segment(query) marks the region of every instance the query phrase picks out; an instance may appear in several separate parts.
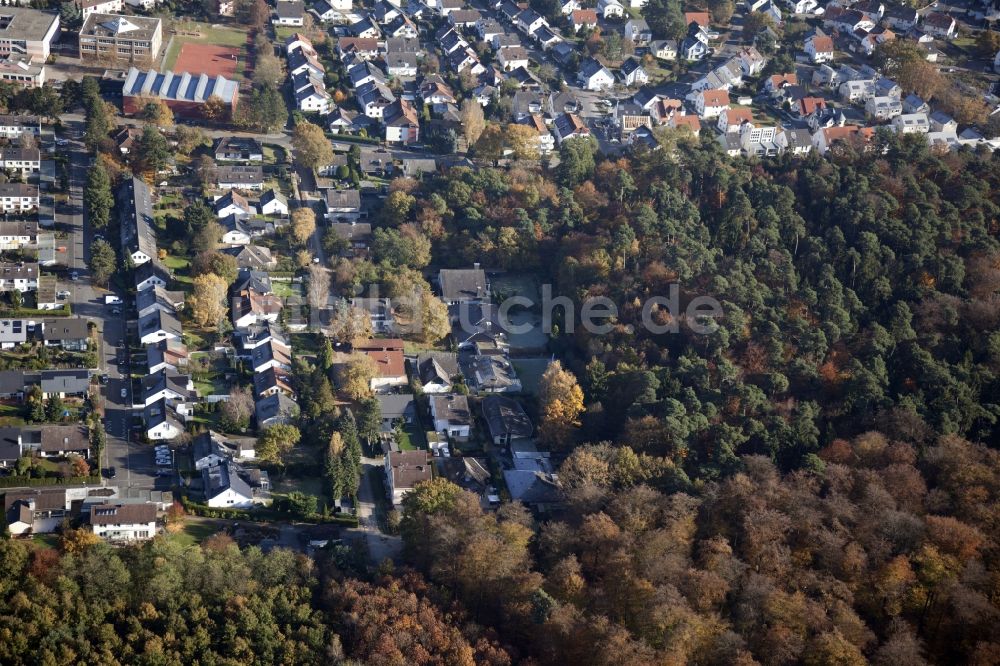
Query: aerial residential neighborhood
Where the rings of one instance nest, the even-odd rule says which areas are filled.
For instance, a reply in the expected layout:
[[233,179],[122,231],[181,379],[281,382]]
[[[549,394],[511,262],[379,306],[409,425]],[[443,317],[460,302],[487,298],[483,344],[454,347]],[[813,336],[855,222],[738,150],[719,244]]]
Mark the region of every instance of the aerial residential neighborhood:
[[[69,640],[39,629],[34,654],[8,637],[0,647],[11,663],[96,661],[210,663],[988,663],[997,650],[995,531],[1000,343],[1000,8],[987,0],[911,3],[870,0],[218,0],[190,4],[143,0],[8,4],[0,14],[0,487],[5,523],[0,616],[46,618],[69,592],[13,597],[19,584],[67,590],[74,566],[125,599]],[[205,603],[175,588],[206,562]],[[248,597],[265,609],[252,623],[244,616]],[[371,626],[404,626],[375,640]]]

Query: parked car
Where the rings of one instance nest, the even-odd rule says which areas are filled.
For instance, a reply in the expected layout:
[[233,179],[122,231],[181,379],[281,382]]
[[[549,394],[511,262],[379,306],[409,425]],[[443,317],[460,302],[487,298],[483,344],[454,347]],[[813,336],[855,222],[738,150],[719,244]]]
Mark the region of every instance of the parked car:
[[120,394],[123,399],[127,397],[127,390],[126,388],[122,388]]
[[106,479],[107,478],[112,479],[116,477],[116,468],[114,467],[109,467],[105,472]]

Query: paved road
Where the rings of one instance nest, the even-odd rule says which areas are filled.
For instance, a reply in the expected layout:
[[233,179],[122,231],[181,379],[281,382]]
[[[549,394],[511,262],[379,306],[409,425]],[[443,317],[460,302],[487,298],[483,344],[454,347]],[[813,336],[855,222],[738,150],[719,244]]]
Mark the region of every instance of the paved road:
[[55,210],[56,227],[70,235],[67,241],[67,263],[69,270],[79,273],[79,279],[59,286],[70,291],[74,314],[88,318],[95,322],[100,338],[99,369],[110,377],[103,390],[105,394],[105,427],[108,443],[100,466],[104,469],[115,467],[118,474],[112,483],[124,486],[168,489],[169,479],[156,477],[156,469],[150,448],[127,442],[132,413],[129,399],[122,399],[121,392],[129,384],[119,371],[116,361],[117,347],[125,342],[125,327],[123,316],[112,315],[111,308],[104,304],[104,296],[111,292],[91,286],[88,265],[90,246],[94,239],[94,230],[85,222],[82,193],[90,158],[79,139],[84,128],[83,118],[72,114],[63,117],[63,138],[71,142],[58,150],[69,156],[69,177],[70,193],[67,201],[57,206]]

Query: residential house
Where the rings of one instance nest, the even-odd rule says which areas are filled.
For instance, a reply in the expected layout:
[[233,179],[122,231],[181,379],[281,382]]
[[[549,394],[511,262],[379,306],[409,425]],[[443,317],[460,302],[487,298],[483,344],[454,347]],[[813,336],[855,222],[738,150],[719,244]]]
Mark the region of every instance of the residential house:
[[156,526],[157,506],[152,503],[124,502],[108,500],[102,503],[90,505],[89,522],[92,532],[103,540],[113,543],[127,543],[152,539],[156,534]]
[[450,352],[426,352],[417,356],[415,373],[419,380],[424,394],[439,394],[451,391],[453,384],[453,380],[460,372],[456,355]]
[[939,132],[949,134],[957,134],[958,123],[951,117],[943,111],[938,110],[931,113],[929,117],[931,132]]
[[188,366],[189,351],[180,339],[167,339],[154,344],[146,345],[147,373],[151,375],[163,371],[168,371],[175,373]]
[[649,76],[638,60],[633,57],[628,57],[619,68],[626,85],[633,87],[646,84],[649,80]]
[[728,92],[724,90],[705,90],[696,94],[695,99],[695,109],[700,118],[705,119],[716,117],[729,108],[730,101]]
[[499,354],[492,353],[470,356],[464,356],[460,358],[460,369],[467,385],[479,392],[490,393],[519,392],[522,386],[513,366],[507,358]]
[[140,342],[144,345],[157,343],[164,340],[180,339],[182,335],[182,327],[175,314],[161,309],[154,309],[138,320],[138,330],[140,338]]
[[157,286],[166,287],[170,279],[170,275],[166,268],[161,265],[158,261],[150,261],[142,264],[137,267],[134,272],[135,286],[137,292]]
[[218,140],[214,149],[214,154],[216,162],[262,162],[264,157],[262,144],[256,139],[249,137],[225,137]]
[[666,40],[659,40],[651,42],[649,46],[649,52],[656,58],[661,60],[672,61],[676,59],[678,54],[678,48],[675,40],[670,39]]
[[203,485],[207,506],[214,508],[250,508],[254,503],[255,495],[250,485],[239,473],[239,469],[233,462],[227,462],[202,469]]
[[597,6],[597,10],[603,19],[607,20],[622,19],[625,14],[625,7],[617,0],[598,0]]
[[220,220],[219,222],[223,230],[223,234],[221,239],[221,243],[228,246],[245,245],[249,244],[251,240],[251,230],[244,218],[239,217],[234,214]]
[[399,424],[411,424],[415,421],[416,413],[416,408],[413,395],[409,393],[393,393],[391,394],[379,394],[375,396],[379,406],[381,417],[381,428],[383,432],[391,432]]
[[906,96],[902,101],[902,108],[904,114],[924,113],[925,115],[930,113],[930,106],[919,96],[914,93]]
[[271,216],[287,216],[289,213],[289,208],[287,198],[276,189],[272,188],[262,194],[260,200],[260,210],[262,215]]
[[490,286],[484,271],[477,264],[471,269],[440,269],[438,279],[441,290],[441,296],[444,303],[450,306],[461,303],[478,302],[488,302],[490,298]]
[[433,395],[430,400],[430,407],[435,431],[446,433],[448,437],[454,440],[463,442],[468,440],[471,432],[472,418],[467,397],[463,395],[449,394],[445,395]]
[[632,18],[627,21],[624,27],[624,33],[625,37],[637,45],[647,45],[652,39],[652,32],[646,20],[641,18]]
[[[4,494],[4,501],[6,521],[9,532],[14,536],[55,532],[70,514],[71,501],[65,488],[40,488],[24,490],[10,490]],[[3,442],[7,440],[9,431],[18,431],[14,428],[2,428],[0,433],[4,433],[0,438]]]
[[598,16],[596,11],[592,9],[579,9],[573,11],[570,17],[570,24],[575,33],[579,33],[581,29],[591,30],[598,26]]
[[587,90],[596,91],[600,91],[612,88],[614,84],[614,76],[607,68],[594,58],[588,58],[580,64],[578,76],[581,86]]
[[22,430],[22,442],[25,449],[36,451],[41,458],[61,458],[71,455],[77,455],[86,459],[90,454],[90,441],[88,428],[82,425],[48,425]]
[[71,397],[83,397],[89,394],[90,386],[90,370],[47,370],[39,372],[39,382],[42,392],[43,398],[48,399],[55,396],[62,398]]
[[516,46],[501,49],[497,55],[497,62],[503,71],[508,72],[520,68],[527,68],[529,64],[529,55],[527,50],[522,47]]
[[753,123],[752,111],[748,108],[742,107],[741,108],[727,109],[720,113],[718,117],[717,129],[724,134],[733,132],[738,133],[744,123]]
[[[0,184],[0,212],[9,213],[26,213],[39,208],[39,193],[38,186],[33,184],[5,182]],[[0,234],[0,243],[3,243],[3,234]],[[1,247],[0,249],[10,249]]]
[[384,84],[374,80],[361,85],[355,92],[358,104],[368,118],[381,119],[386,108],[394,103],[397,96]]
[[870,99],[875,96],[875,82],[871,79],[857,79],[843,82],[839,88],[839,95],[843,101],[853,103],[865,103]]
[[812,63],[816,64],[828,62],[832,62],[834,55],[833,41],[831,37],[824,35],[815,34],[806,39],[805,44],[805,51]]
[[397,386],[405,386],[408,382],[405,367],[402,341],[397,339],[374,339],[370,340],[357,341],[352,345],[355,352],[365,354],[375,362],[375,374],[371,381],[372,390],[386,389]]
[[508,446],[513,442],[530,438],[533,432],[533,426],[527,414],[520,403],[516,400],[505,396],[489,395],[483,399],[482,404],[483,415],[490,433],[490,437],[496,445]]
[[536,113],[529,115],[519,122],[530,127],[538,134],[538,147],[539,155],[546,155],[552,152],[555,147],[555,139],[541,115]]
[[256,208],[248,202],[249,201],[233,189],[228,192],[216,198],[213,203],[213,209],[218,219],[223,219],[231,216],[244,217],[249,217],[256,214]]
[[242,290],[234,300],[233,309],[234,328],[242,328],[254,324],[277,321],[283,306],[280,298],[270,293],[262,294],[252,290]]
[[254,374],[253,379],[255,394],[259,399],[270,395],[284,394],[294,399],[296,394],[292,388],[290,373],[272,368],[263,372]]
[[0,319],[0,349],[10,350],[26,343],[27,339],[27,321],[20,319]]
[[269,369],[274,368],[289,371],[291,370],[291,348],[273,338],[270,342],[256,346],[251,351],[249,365],[255,373],[263,372]]
[[391,451],[385,455],[384,461],[387,485],[387,496],[393,506],[398,506],[405,495],[413,490],[418,483],[432,480],[432,468],[427,459],[427,451]]
[[741,48],[737,56],[742,72],[744,76],[752,77],[758,75],[765,67],[767,60],[755,47],[751,46]]
[[277,265],[277,261],[273,256],[269,248],[263,246],[251,245],[240,246],[224,249],[221,252],[236,257],[238,268],[262,271],[273,270]]
[[0,292],[20,291],[21,292],[34,291],[38,289],[39,269],[38,263],[28,263],[20,262],[16,263],[0,262]]
[[[38,223],[34,220],[0,220],[0,250],[18,250],[27,246],[36,246],[38,237]],[[0,191],[2,191],[2,184],[0,184]]]
[[825,98],[819,97],[802,97],[799,101],[796,109],[800,119],[805,119],[816,114],[821,114],[825,112],[827,108],[827,104]]
[[259,191],[263,190],[264,184],[263,170],[261,166],[251,165],[224,165],[217,168],[216,181],[215,186],[219,189],[230,189]]
[[9,114],[0,114],[0,137],[8,139],[15,139],[26,133],[39,136],[41,132],[41,123],[38,116],[31,115]]
[[313,14],[321,23],[346,23],[348,13],[351,9],[351,0],[318,0],[310,7],[309,12]]
[[419,139],[419,119],[416,110],[411,103],[403,99],[398,99],[385,109],[383,120],[385,128],[385,139],[387,143],[407,145],[417,143]]
[[141,404],[146,407],[164,399],[169,405],[184,401],[191,397],[194,385],[189,375],[184,375],[164,369],[143,377],[141,381]]
[[162,287],[156,286],[137,293],[136,298],[136,306],[139,320],[156,311],[161,311],[175,316],[177,311],[183,307],[185,300],[184,291],[169,291]]
[[337,51],[342,61],[348,61],[352,59],[359,60],[370,60],[378,57],[382,51],[379,39],[364,39],[353,37],[341,37],[337,43]]
[[287,53],[287,64],[288,74],[290,77],[305,72],[307,72],[318,78],[322,78],[325,74],[325,67],[319,60],[316,52],[303,46],[295,48]]
[[418,71],[418,57],[416,53],[402,52],[391,52],[386,54],[385,58],[387,67],[387,71],[390,76],[396,78],[411,78],[416,76]]
[[886,96],[877,95],[871,97],[866,101],[865,108],[866,115],[875,120],[890,120],[902,114],[902,104],[897,98]]
[[902,134],[913,133],[920,133],[927,134],[930,130],[930,123],[926,113],[921,112],[919,113],[904,113],[893,118],[893,126],[897,132]]
[[22,177],[26,177],[30,174],[39,172],[41,163],[40,150],[36,147],[28,147],[17,144],[12,144],[0,147],[0,168],[6,171],[19,173]]
[[274,26],[293,27],[300,27],[304,25],[305,6],[301,0],[277,0],[271,22]]
[[813,145],[820,154],[825,154],[836,142],[853,140],[864,136],[858,126],[851,125],[820,128],[813,136]]
[[173,408],[168,405],[166,399],[161,398],[148,403],[143,410],[143,421],[147,438],[153,441],[173,440],[181,435],[184,431],[184,427]]
[[351,306],[364,312],[368,317],[373,332],[377,335],[391,334],[394,329],[394,318],[391,306],[391,302],[389,298],[381,297],[383,298],[355,298],[351,299]]
[[258,430],[275,425],[293,423],[299,415],[299,408],[296,402],[281,392],[266,396],[257,400],[255,406],[255,418]]
[[140,179],[134,176],[125,179],[117,192],[117,206],[120,226],[121,246],[128,255],[134,265],[138,266],[154,259],[157,255],[156,236],[153,227],[153,218],[150,188]]
[[887,8],[882,19],[890,28],[904,32],[911,30],[917,25],[919,18],[917,11],[914,7],[906,4],[893,4]]
[[89,324],[87,319],[79,317],[68,317],[64,318],[46,319],[41,322],[44,344],[49,347],[56,346],[68,351],[86,351],[90,337]]
[[705,27],[692,22],[689,26],[688,32],[681,44],[679,50],[679,56],[687,60],[696,61],[703,59],[708,55],[709,51],[708,43],[709,39],[707,31]]
[[359,219],[361,215],[361,202],[359,190],[328,189],[323,191],[323,201],[325,209],[325,216],[328,221],[341,220],[349,221]]
[[955,36],[957,28],[956,20],[944,12],[931,12],[924,17],[921,28],[926,33],[935,37],[943,39],[950,39]]
[[563,113],[556,117],[553,127],[553,131],[556,141],[560,146],[565,141],[573,139],[583,138],[587,138],[591,136],[590,130],[578,115],[570,113]]
[[327,91],[321,78],[310,76],[304,86],[294,91],[297,109],[304,113],[315,113],[321,115],[328,115],[335,106],[331,97]]
[[522,32],[529,35],[533,33],[540,28],[548,25],[547,20],[537,12],[529,8],[522,11],[515,17],[514,22],[515,26]]

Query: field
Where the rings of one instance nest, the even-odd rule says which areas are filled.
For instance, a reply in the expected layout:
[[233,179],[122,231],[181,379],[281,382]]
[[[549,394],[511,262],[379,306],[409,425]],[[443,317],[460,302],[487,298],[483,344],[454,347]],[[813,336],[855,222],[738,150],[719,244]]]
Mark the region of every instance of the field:
[[176,32],[172,37],[172,41],[164,59],[163,69],[194,74],[222,75],[228,78],[240,78],[246,66],[247,53],[246,48],[247,37],[246,32],[219,26],[189,22],[174,25]]

